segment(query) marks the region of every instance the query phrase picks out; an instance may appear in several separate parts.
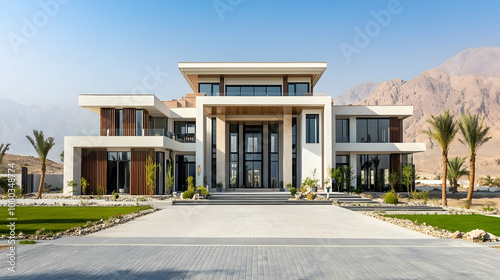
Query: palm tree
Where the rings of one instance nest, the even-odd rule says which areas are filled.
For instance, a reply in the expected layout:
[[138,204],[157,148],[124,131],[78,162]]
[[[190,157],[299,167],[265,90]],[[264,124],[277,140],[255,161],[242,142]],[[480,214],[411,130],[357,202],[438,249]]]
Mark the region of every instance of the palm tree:
[[458,130],[453,119],[454,117],[452,114],[451,116],[448,109],[442,115],[436,116],[431,115],[431,119],[426,120],[430,126],[430,130],[424,130],[420,132],[425,134],[439,143],[442,149],[442,162],[443,166],[442,189],[442,205],[447,206],[446,190],[447,170],[448,154],[449,148],[451,143],[455,137]]
[[9,149],[10,143],[8,143],[4,146],[3,142],[0,146],[0,165],[6,153]]
[[487,136],[490,128],[488,127],[483,127],[484,117],[480,120],[478,115],[468,114],[462,114],[461,118],[462,119],[458,121],[458,125],[463,138],[458,140],[468,148],[470,153],[469,158],[470,167],[469,168],[470,172],[469,181],[469,189],[467,197],[467,201],[471,202],[473,193],[474,186],[475,172],[475,164],[477,152],[480,147],[485,143],[491,139],[491,137]]
[[448,162],[448,178],[447,178],[450,182],[452,192],[455,193],[457,192],[458,181],[460,177],[464,176],[469,175],[469,172],[463,166],[467,157],[452,157]]
[[26,136],[34,148],[38,155],[41,161],[41,177],[38,191],[37,198],[38,199],[42,197],[46,168],[46,162],[47,156],[51,148],[55,145],[53,137],[48,137],[46,140],[42,131],[33,130],[34,138],[33,140],[29,135]]

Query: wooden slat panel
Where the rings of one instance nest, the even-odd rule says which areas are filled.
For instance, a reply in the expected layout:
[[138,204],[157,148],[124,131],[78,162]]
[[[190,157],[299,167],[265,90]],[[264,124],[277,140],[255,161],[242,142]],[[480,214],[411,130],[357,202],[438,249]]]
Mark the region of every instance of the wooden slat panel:
[[130,195],[149,195],[145,181],[146,177],[146,168],[145,170],[146,159],[149,154],[155,163],[155,156],[154,149],[145,149],[137,148],[131,150],[131,167],[130,174],[131,172],[130,179]]
[[133,108],[124,108],[123,111],[123,135],[126,136],[135,136],[135,109]]
[[107,130],[109,130],[109,134],[110,136],[114,136],[115,131],[115,109],[113,108],[101,108],[100,111],[100,135],[102,136],[106,136],[107,134]]
[[144,109],[143,112],[143,121],[144,135],[147,136],[149,135],[149,113],[148,111]]
[[107,153],[106,149],[90,149],[82,149],[82,155],[81,172],[82,176],[88,181],[89,185],[86,190],[86,194],[97,194],[98,186],[102,186],[106,190],[107,178]]
[[225,92],[224,77],[220,77],[219,92],[219,96],[225,96]]
[[283,96],[287,96],[289,95],[288,90],[288,77],[283,77]]
[[401,120],[397,117],[391,117],[390,120],[390,142],[393,143],[401,143],[403,142],[402,135],[402,120]]

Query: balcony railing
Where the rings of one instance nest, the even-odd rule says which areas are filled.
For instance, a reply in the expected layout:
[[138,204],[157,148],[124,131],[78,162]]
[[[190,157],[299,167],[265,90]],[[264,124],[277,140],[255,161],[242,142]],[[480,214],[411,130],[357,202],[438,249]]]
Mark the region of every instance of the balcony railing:
[[81,130],[77,130],[74,136],[112,136],[110,137],[119,136],[162,136],[167,137],[176,141],[183,143],[194,143],[196,138],[195,134],[175,134],[169,131],[165,131],[164,129],[152,129],[144,130],[146,129],[138,130],[132,130],[100,129],[83,129]]

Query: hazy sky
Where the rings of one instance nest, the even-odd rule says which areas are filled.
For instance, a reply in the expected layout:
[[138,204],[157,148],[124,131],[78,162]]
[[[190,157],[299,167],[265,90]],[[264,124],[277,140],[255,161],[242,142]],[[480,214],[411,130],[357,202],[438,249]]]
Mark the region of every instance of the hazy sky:
[[77,103],[77,93],[125,93],[145,91],[155,93],[163,100],[180,97],[191,91],[177,68],[178,61],[327,61],[329,67],[314,90],[336,96],[342,94],[351,87],[367,81],[384,81],[396,78],[411,79],[424,71],[437,66],[463,49],[485,46],[500,46],[500,1],[388,1],[294,1],[226,0],[188,1],[64,0],[0,0],[0,99],[9,98],[21,104],[46,103]]

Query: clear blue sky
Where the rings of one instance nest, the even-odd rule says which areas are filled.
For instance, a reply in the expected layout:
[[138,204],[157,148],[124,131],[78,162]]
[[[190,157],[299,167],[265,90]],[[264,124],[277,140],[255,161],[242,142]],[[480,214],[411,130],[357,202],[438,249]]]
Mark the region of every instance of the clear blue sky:
[[[409,80],[426,70],[437,66],[463,49],[485,46],[500,47],[500,1],[419,1],[401,0],[396,12],[392,11],[390,21],[377,25],[371,12],[388,11],[389,0],[375,1],[269,1],[260,0],[154,1],[111,0],[101,1],[73,0],[44,9],[39,3],[58,3],[57,0],[0,0],[0,99],[10,98],[19,103],[52,102],[77,103],[77,93],[128,93],[141,84],[150,67],[169,74],[150,90],[163,99],[179,98],[191,90],[176,67],[178,61],[327,61],[329,67],[314,91],[338,96],[351,87],[367,81],[384,81],[397,78]],[[344,43],[355,47],[355,27],[364,30],[372,26],[369,44],[357,44],[359,53],[353,53],[349,63],[340,47]],[[213,3],[226,12],[217,11]]]

